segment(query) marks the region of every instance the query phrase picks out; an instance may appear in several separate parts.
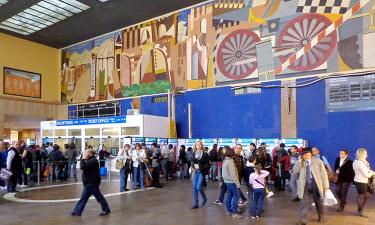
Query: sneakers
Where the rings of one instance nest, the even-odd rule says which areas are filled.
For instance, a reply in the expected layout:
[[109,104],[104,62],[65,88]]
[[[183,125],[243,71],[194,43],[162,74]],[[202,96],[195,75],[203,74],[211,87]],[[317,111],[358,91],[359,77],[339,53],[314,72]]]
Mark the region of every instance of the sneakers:
[[109,212],[111,211],[104,211],[106,212],[102,212],[98,215],[101,216],[105,216],[111,213]]
[[223,203],[218,200],[214,200],[213,202],[212,200],[212,204],[217,205],[223,205]]
[[81,216],[81,215],[74,212],[73,213],[72,211],[71,216]]
[[232,218],[236,218],[239,219],[244,217],[238,214],[232,214]]
[[244,201],[242,201],[237,204],[240,206],[242,206],[248,203],[247,202],[246,200]]
[[231,216],[233,215],[229,212],[226,212],[227,215]]
[[21,188],[28,187],[28,185],[20,185],[19,187]]
[[269,191],[266,197],[269,198],[273,196],[275,194],[271,191]]

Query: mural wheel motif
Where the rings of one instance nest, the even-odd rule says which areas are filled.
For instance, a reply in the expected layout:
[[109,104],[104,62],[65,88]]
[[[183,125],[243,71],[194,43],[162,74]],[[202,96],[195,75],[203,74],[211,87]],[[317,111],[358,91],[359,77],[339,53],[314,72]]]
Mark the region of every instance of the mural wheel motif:
[[217,64],[219,69],[224,76],[230,79],[237,80],[243,79],[253,73],[257,67],[256,61],[252,62],[247,62],[245,61],[256,57],[256,53],[255,44],[260,41],[259,36],[254,32],[250,30],[245,29],[241,29],[232,32],[223,39],[218,48],[217,55]]
[[[278,51],[283,51],[293,49],[299,50],[309,43],[311,39],[319,34],[319,32],[328,27],[332,22],[324,16],[319,14],[307,14],[295,18],[283,27],[277,38],[277,43]],[[337,39],[337,32],[335,31],[325,37],[309,51],[302,56],[289,66],[289,69],[296,71],[302,71],[311,70],[318,67],[328,60],[336,47]],[[291,53],[279,56],[281,63],[285,62],[290,57]]]

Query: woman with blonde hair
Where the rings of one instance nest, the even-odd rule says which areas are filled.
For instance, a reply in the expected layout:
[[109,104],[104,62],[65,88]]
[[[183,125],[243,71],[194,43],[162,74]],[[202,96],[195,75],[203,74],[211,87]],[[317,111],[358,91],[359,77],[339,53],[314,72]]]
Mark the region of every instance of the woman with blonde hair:
[[192,209],[196,209],[200,206],[199,205],[198,193],[200,193],[203,200],[202,204],[203,206],[207,203],[207,199],[205,194],[203,190],[203,182],[206,175],[208,175],[209,171],[209,157],[208,153],[204,151],[204,147],[202,141],[197,141],[194,147],[194,151],[192,155],[192,183],[194,198],[194,204],[192,208]]
[[354,182],[356,186],[358,194],[357,200],[358,208],[358,215],[362,217],[366,217],[363,211],[366,203],[369,197],[370,193],[368,189],[368,182],[370,177],[374,176],[374,171],[370,170],[370,165],[367,160],[366,161],[368,155],[367,153],[367,149],[363,148],[359,148],[356,153],[356,159],[353,163],[353,168],[355,173]]

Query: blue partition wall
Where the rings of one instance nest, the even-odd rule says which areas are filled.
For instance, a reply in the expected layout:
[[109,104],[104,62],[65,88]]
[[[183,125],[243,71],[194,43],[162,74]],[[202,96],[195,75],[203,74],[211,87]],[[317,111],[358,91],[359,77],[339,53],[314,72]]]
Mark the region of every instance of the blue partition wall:
[[[255,137],[281,137],[281,124],[280,97],[281,93],[279,88],[274,88],[262,89],[260,94],[234,95],[230,87],[216,88],[192,91],[188,91],[183,95],[176,97],[176,120],[178,129],[178,133],[181,138],[188,138],[188,103],[192,104],[193,138],[209,138],[232,137],[244,138]],[[262,85],[279,84],[279,82],[268,83]]]
[[364,147],[368,149],[369,153],[369,160],[374,167],[375,165],[375,155],[373,149],[375,146],[375,111],[336,112],[327,113],[325,102],[325,81],[321,81],[312,85],[297,89],[297,136],[308,140],[310,146],[316,146],[320,148],[324,155],[328,157],[332,164],[337,156],[338,158],[338,151],[345,148],[350,150],[352,159],[354,159],[356,150],[360,147]]

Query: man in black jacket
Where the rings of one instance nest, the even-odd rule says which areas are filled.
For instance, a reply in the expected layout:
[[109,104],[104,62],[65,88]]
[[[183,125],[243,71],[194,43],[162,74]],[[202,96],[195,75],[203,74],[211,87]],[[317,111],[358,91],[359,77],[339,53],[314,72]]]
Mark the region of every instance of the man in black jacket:
[[100,191],[99,187],[101,180],[98,161],[95,156],[95,150],[86,150],[83,154],[80,164],[80,167],[83,172],[82,174],[82,178],[84,189],[80,199],[71,214],[73,216],[81,216],[83,210],[87,202],[92,194],[96,198],[97,202],[101,204],[102,211],[98,216],[104,216],[110,213],[110,210],[107,202],[104,197]]
[[334,168],[336,172],[337,179],[336,184],[336,191],[339,201],[339,207],[336,211],[341,212],[343,211],[346,204],[346,200],[348,191],[351,183],[353,182],[355,173],[354,172],[352,164],[353,164],[353,161],[349,159],[349,151],[345,149],[340,151],[340,156],[336,159]]
[[217,150],[217,144],[214,144],[212,149],[209,153],[210,163],[210,180],[212,181],[216,181],[216,171],[218,166],[219,156]]

